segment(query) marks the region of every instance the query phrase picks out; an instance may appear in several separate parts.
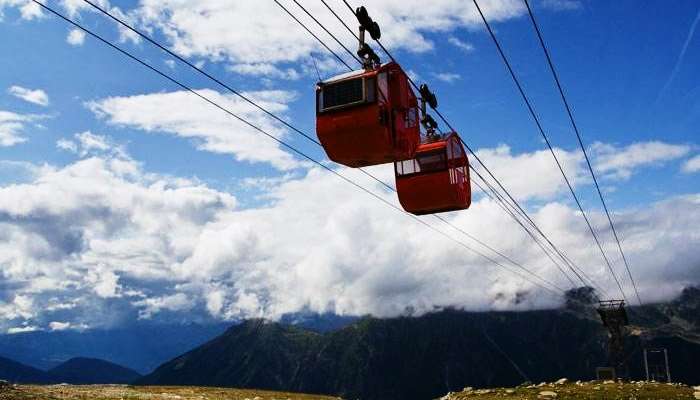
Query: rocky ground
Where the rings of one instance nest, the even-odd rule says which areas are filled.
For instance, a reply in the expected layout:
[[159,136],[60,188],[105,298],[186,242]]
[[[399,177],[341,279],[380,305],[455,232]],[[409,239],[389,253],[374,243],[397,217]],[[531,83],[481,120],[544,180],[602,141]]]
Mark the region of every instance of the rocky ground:
[[6,385],[0,387],[0,400],[338,400],[333,397],[326,396],[256,390],[191,387],[165,387],[151,386],[147,387],[120,385],[87,385],[83,386],[63,385]]
[[[337,398],[326,396],[242,389],[160,386],[96,385],[75,386],[71,385],[9,385],[0,383],[0,400],[338,400]],[[678,383],[632,382],[623,383],[611,381],[570,382],[563,379],[554,383],[528,384],[513,388],[481,389],[466,388],[462,391],[449,393],[438,400],[469,400],[473,399],[486,400],[525,399],[542,400],[565,399],[635,400],[652,399],[700,399],[700,386],[692,387]]]
[[546,400],[561,399],[641,400],[646,399],[700,399],[700,386],[693,387],[677,383],[637,382],[594,381],[588,382],[570,382],[565,379],[552,383],[526,384],[513,388],[483,389],[466,388],[460,392],[450,392],[439,400],[458,400],[477,399],[481,400],[528,399]]

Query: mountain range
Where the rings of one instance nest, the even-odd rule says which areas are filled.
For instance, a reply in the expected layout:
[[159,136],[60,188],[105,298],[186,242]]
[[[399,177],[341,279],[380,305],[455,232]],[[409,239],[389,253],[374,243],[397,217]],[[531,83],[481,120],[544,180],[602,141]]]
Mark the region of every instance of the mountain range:
[[[571,293],[567,307],[561,309],[518,312],[470,312],[447,310],[422,316],[381,319],[366,317],[335,331],[320,333],[298,327],[260,320],[251,320],[232,327],[220,336],[164,364],[136,382],[145,385],[190,385],[272,389],[337,395],[344,398],[381,399],[428,399],[465,387],[514,386],[526,381],[550,381],[564,377],[574,380],[593,380],[595,367],[607,365],[607,333],[596,314],[594,304],[582,305],[581,300],[590,300],[586,293]],[[687,288],[679,299],[669,303],[628,308],[631,323],[626,344],[631,379],[643,378],[642,348],[666,348],[669,352],[671,372],[674,380],[694,384],[700,383],[700,370],[696,367],[700,355],[700,288]]]
[[105,384],[109,383],[118,384],[130,383],[141,377],[140,374],[128,368],[103,360],[88,358],[73,358],[47,371],[28,366],[6,358],[0,357],[0,379],[15,383],[52,384],[59,383],[82,384]]
[[71,330],[57,331],[39,331],[0,335],[0,356],[5,357],[44,370],[49,370],[72,358],[85,357],[107,360],[133,369],[142,374],[148,373],[164,362],[209,340],[225,331],[232,324],[228,323],[204,324],[191,324],[171,323],[167,324],[137,323],[126,327],[117,327],[105,329],[90,329],[82,331]]
[[[595,368],[607,364],[607,333],[595,311],[596,300],[591,290],[584,288],[569,292],[566,304],[562,309],[515,312],[474,312],[444,310],[417,317],[377,318],[298,315],[275,322],[258,319],[245,321],[224,329],[219,325],[210,328],[208,342],[205,327],[161,326],[156,337],[164,343],[161,348],[145,328],[141,334],[74,332],[87,338],[104,337],[96,342],[85,341],[81,348],[78,336],[61,336],[63,342],[54,336],[44,346],[68,344],[66,348],[50,348],[54,355],[99,349],[103,354],[118,354],[126,348],[126,358],[151,362],[191,343],[190,350],[172,358],[144,376],[133,370],[94,358],[72,358],[42,370],[0,357],[0,379],[22,382],[47,383],[133,383],[143,385],[187,385],[249,388],[327,394],[350,398],[378,400],[435,398],[464,387],[514,386],[524,382],[552,381],[564,377],[574,380],[593,380]],[[630,323],[626,340],[627,365],[632,379],[644,378],[643,349],[664,348],[668,350],[672,380],[700,385],[700,370],[696,367],[700,356],[700,288],[689,287],[677,299],[667,303],[627,307]],[[19,336],[24,347],[39,343],[36,336]],[[138,350],[148,351],[153,346],[155,353],[134,357]],[[130,339],[114,342],[111,347],[103,338]]]

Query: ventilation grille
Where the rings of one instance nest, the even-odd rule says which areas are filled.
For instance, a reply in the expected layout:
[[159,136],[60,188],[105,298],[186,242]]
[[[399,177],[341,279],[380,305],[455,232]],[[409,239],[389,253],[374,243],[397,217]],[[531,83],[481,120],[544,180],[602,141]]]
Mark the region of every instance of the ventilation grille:
[[323,110],[344,106],[365,101],[364,100],[363,79],[353,79],[327,85],[323,87],[322,98],[322,106]]

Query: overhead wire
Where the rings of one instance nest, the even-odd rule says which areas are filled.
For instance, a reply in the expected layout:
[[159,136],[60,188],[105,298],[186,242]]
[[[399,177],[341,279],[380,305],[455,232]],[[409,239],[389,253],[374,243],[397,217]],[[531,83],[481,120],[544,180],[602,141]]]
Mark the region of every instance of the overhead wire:
[[[583,270],[568,259],[541,230],[522,207],[513,197],[500,181],[483,162],[480,158],[466,142],[460,137],[462,143],[468,151],[477,161],[481,166],[497,184],[518,209],[518,214],[525,218],[556,252],[568,267],[584,285],[588,285],[583,278],[585,274]],[[451,131],[456,131],[440,111],[435,108],[432,109]],[[386,47],[382,44],[380,40],[376,40],[377,43],[387,56],[395,63],[396,60]],[[355,15],[355,11],[347,0],[342,0],[353,15]],[[408,77],[409,83],[417,90],[419,90],[418,86],[409,75]],[[341,18],[334,13],[339,20]],[[473,171],[476,169],[470,166]],[[528,229],[523,226],[524,229]]]
[[624,262],[625,267],[634,290],[637,300],[641,306],[642,302],[626,256],[624,252],[614,224],[594,171],[587,151],[582,139],[578,126],[575,121],[571,107],[564,92],[560,79],[553,62],[549,51],[545,43],[540,29],[528,0],[523,0],[526,6],[531,21],[538,38],[539,43],[543,51],[554,80],[572,127],[576,135],[578,143],[584,155],[588,169],[591,175],[599,197],[602,204],[618,248]]
[[[301,135],[308,140],[317,145],[322,147],[321,143],[309,135],[297,128],[278,116],[272,113],[222,81],[193,64],[156,41],[149,36],[140,31],[90,0],[82,0],[86,3],[90,5],[124,27],[168,54],[182,62],[216,83],[230,91],[277,121]],[[450,223],[450,222],[439,216],[434,216],[439,220],[503,258],[503,254]],[[391,191],[396,192],[395,188],[360,167],[360,172],[369,177]],[[337,58],[342,59],[320,39],[304,26],[305,30],[309,33]],[[546,283],[552,285],[550,282],[532,273],[526,268],[520,264],[514,262],[514,265],[520,269],[525,271]],[[293,17],[289,10],[277,3],[288,14]],[[294,17],[295,21],[301,25],[304,23]],[[505,258],[507,261],[512,262],[512,259]]]
[[[434,214],[433,217],[450,226],[454,229],[480,244],[512,263],[514,263],[512,259],[503,255],[503,254],[492,247],[477,239],[462,229],[456,226],[442,217]],[[353,55],[351,51],[345,46],[316,18],[311,15],[308,11],[295,0],[292,0],[305,12],[312,18],[317,25],[318,25],[338,42],[345,51]],[[324,1],[324,5],[331,11],[336,18],[340,20],[347,29],[351,31],[351,30],[331,7]],[[333,50],[330,50],[328,46],[316,35],[311,35],[335,56],[338,57]],[[396,191],[394,188],[361,169],[360,170],[378,181],[391,190]],[[293,19],[308,32],[311,30],[301,22],[297,17]],[[569,275],[565,273],[563,269],[559,268],[559,269],[575,288],[575,286]],[[283,6],[276,0],[274,0],[281,8],[289,14],[291,14],[288,9]],[[418,88],[414,82],[408,77],[409,81],[418,91]],[[521,264],[515,263],[516,266],[527,271]],[[352,67],[346,66],[351,71],[353,71]],[[587,283],[582,280],[583,285],[587,285]],[[354,35],[359,41],[359,36]],[[361,65],[362,61],[357,60]],[[465,142],[460,138],[463,144]]]
[[488,32],[497,49],[499,54],[516,86],[529,112],[555,161],[560,172],[575,201],[604,260],[621,293],[622,297],[627,300],[626,295],[609,259],[604,251],[597,234],[583,208],[581,203],[572,186],[549,140],[533,107],[513,69],[491,27],[476,0],[472,0]]
[[71,19],[49,6],[37,0],[32,0],[34,3],[68,23],[115,50],[188,92],[198,97],[207,103],[219,109],[258,132],[277,142],[277,143],[301,157],[308,160],[341,179],[399,212],[406,215],[422,225],[457,244],[475,254],[537,286],[556,294],[558,289],[554,290],[530,279],[526,276],[505,266],[487,255],[471,247],[429,224],[417,217],[406,212],[387,200],[330,167],[312,157],[281,139],[280,139],[216,102],[173,77],[139,58],[128,51],[118,46],[77,22]]
[[[330,52],[343,64],[347,67],[350,68],[349,64],[332,50],[315,35],[312,31],[307,28],[305,28],[309,34],[316,38],[320,42],[321,42],[326,49]],[[297,18],[294,14],[293,14],[277,0],[272,0],[279,6],[292,18],[298,22],[301,25],[305,27]]]

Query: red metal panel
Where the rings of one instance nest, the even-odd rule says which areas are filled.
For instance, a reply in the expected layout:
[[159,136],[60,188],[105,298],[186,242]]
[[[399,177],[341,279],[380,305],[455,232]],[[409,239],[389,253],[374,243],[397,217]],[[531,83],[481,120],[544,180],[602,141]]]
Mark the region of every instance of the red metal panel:
[[[330,159],[341,164],[353,167],[360,167],[398,161],[412,158],[420,140],[420,130],[417,119],[417,102],[414,94],[407,85],[407,76],[396,63],[388,63],[377,69],[363,72],[331,82],[331,84],[346,80],[363,78],[368,79],[378,79],[377,87],[384,87],[381,77],[388,80],[386,93],[380,90],[374,93],[372,102],[333,109],[321,112],[318,103],[322,87],[317,88],[317,115],[316,126],[319,139]],[[410,107],[402,106],[407,103]]]
[[[443,139],[420,145],[416,152],[416,158],[413,164],[409,162],[395,163],[396,184],[399,200],[405,211],[418,215],[459,210],[468,208],[471,203],[471,191],[469,179],[468,160],[457,135],[452,133]],[[439,170],[419,170],[415,165],[421,165],[421,161],[436,153],[443,152],[444,157],[447,161],[446,166]]]

